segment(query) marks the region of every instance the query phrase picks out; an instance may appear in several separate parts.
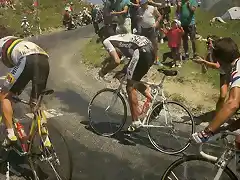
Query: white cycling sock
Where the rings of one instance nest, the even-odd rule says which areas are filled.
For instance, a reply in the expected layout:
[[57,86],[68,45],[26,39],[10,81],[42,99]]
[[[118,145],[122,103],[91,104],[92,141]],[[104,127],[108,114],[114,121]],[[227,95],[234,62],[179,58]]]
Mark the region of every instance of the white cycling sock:
[[11,138],[15,136],[14,129],[12,128],[11,128],[7,129],[8,136],[7,134],[8,138],[12,139]]

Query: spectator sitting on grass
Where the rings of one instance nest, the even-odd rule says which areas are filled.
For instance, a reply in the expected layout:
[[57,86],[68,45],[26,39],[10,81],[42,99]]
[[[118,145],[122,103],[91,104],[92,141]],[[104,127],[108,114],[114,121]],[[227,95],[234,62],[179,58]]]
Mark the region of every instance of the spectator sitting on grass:
[[[181,59],[182,59],[180,54],[181,40],[182,36],[184,33],[184,31],[181,25],[180,21],[179,21],[175,19],[171,24],[171,29],[167,30],[166,28],[160,30],[167,36],[168,40],[168,45],[171,51],[163,54],[163,60],[162,62],[164,63],[168,57],[173,59],[173,63],[172,67],[179,66],[177,67],[181,67],[182,61],[181,63]],[[180,63],[177,63],[178,60],[180,60]]]

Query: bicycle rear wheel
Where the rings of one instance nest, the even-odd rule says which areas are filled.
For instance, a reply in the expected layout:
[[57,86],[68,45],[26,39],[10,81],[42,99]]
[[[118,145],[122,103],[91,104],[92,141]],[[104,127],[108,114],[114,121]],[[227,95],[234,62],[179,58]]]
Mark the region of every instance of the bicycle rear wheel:
[[190,138],[192,134],[193,134],[195,130],[195,126],[192,115],[188,109],[180,103],[172,101],[165,102],[157,102],[154,106],[148,117],[147,123],[150,127],[147,128],[148,136],[153,146],[158,150],[163,153],[172,155],[177,154],[185,150],[190,144]]
[[[186,179],[203,180],[213,180],[217,173],[219,169],[220,168],[213,163],[217,163],[216,162],[208,160],[199,155],[189,155],[181,158],[172,163],[167,169],[164,173],[161,179],[164,180],[181,180]],[[238,180],[238,179],[234,173],[227,167],[223,170],[223,172],[221,176],[218,180]],[[195,170],[192,168],[196,167],[196,169]]]
[[[125,123],[127,118],[127,108],[126,103],[124,99],[121,94],[116,92],[116,90],[107,88],[106,88],[97,92],[90,102],[88,108],[89,125],[94,131],[96,133],[103,136],[111,136],[115,134],[121,130]],[[108,117],[104,117],[105,114]]]
[[40,140],[40,151],[37,155],[33,155],[33,151],[29,160],[30,162],[30,167],[32,163],[33,169],[34,169],[33,173],[35,172],[37,177],[40,179],[38,180],[71,180],[72,176],[73,167],[72,166],[72,159],[70,154],[69,149],[64,138],[60,132],[50,123],[48,121],[47,125],[48,135],[51,145],[49,146],[43,145],[43,141],[42,137],[38,137],[38,140]]

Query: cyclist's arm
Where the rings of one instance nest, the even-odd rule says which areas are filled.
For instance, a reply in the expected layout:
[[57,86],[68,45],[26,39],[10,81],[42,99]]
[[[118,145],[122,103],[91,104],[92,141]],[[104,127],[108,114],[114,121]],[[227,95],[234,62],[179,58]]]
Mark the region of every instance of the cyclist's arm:
[[239,108],[240,100],[240,87],[234,87],[230,90],[229,97],[225,103],[224,103],[222,107],[217,113],[213,120],[213,122],[212,120],[207,128],[209,130],[213,133],[214,133],[218,130],[221,125],[225,123]]
[[211,132],[216,132],[217,129],[227,120],[239,109],[240,105],[240,72],[237,70],[235,70],[231,75],[231,87],[228,99],[227,100],[223,105],[221,109],[219,110],[214,119],[209,125],[208,128]]
[[105,48],[108,52],[109,54],[114,60],[117,64],[120,64],[120,60],[121,61],[119,56],[118,55],[118,54],[114,46],[113,45],[110,41],[111,40],[105,39],[103,42],[103,44]]

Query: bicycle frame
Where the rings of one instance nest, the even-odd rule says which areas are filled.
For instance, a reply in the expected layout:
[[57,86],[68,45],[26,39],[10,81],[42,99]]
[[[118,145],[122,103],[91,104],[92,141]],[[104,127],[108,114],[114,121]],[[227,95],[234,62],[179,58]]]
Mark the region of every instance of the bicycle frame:
[[[163,83],[166,77],[166,75],[165,74],[159,84],[155,85],[157,84],[141,81],[139,82],[150,86],[156,90],[156,92],[153,97],[152,102],[151,101],[150,106],[147,111],[145,116],[144,117],[142,121],[142,127],[157,127],[155,128],[163,127],[167,127],[165,126],[159,126],[147,125],[147,121],[148,117],[149,116],[154,104],[156,101],[158,95],[161,94],[161,102],[163,103],[163,107],[165,110],[165,103],[166,99],[163,88]],[[116,90],[116,94],[120,93],[121,94],[122,94],[126,101],[129,103],[127,92],[123,89],[124,82],[127,80],[127,75],[126,75],[120,80],[120,84]],[[166,110],[165,112],[165,123],[168,124],[168,120],[166,114]],[[117,96],[116,95],[114,100],[112,100],[113,105],[116,102],[117,98]],[[111,106],[110,104],[109,108]]]
[[[22,144],[21,142],[22,152],[14,148],[14,151],[20,156],[25,156],[31,154],[31,149],[33,142],[35,136],[37,132],[37,130],[40,137],[41,137],[41,121],[43,118],[46,122],[46,117],[45,112],[39,109],[38,111],[34,113],[34,117],[33,117],[29,134],[26,139],[27,139],[27,143],[26,144],[24,143]],[[13,119],[14,124],[17,122]]]
[[219,180],[225,168],[234,157],[235,155],[235,149],[231,147],[231,148],[228,146],[234,146],[234,144],[228,141],[225,137],[228,135],[235,136],[239,135],[238,133],[234,132],[229,132],[223,131],[225,132],[221,132],[211,139],[211,141],[214,140],[221,140],[221,139],[226,141],[226,149],[220,157],[220,158],[210,155],[204,152],[202,146],[205,144],[201,144],[199,148],[200,155],[209,160],[217,163],[214,164],[219,168],[217,173],[213,180]]

